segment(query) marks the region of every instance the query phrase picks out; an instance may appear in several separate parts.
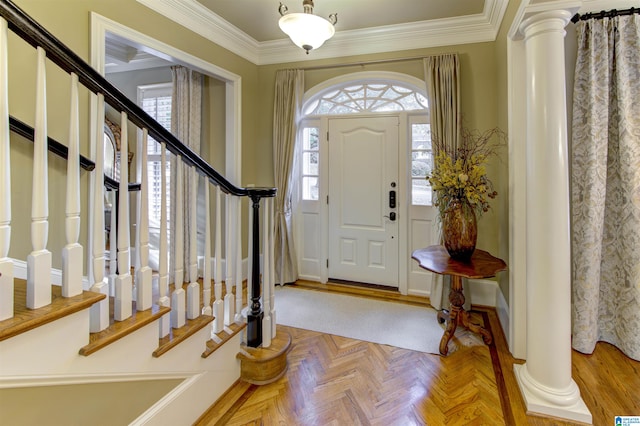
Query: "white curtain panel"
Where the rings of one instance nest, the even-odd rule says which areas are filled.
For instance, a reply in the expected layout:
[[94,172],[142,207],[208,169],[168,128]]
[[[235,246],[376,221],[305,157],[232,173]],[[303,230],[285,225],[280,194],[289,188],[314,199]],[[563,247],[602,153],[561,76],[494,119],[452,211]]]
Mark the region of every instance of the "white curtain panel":
[[295,282],[298,278],[297,259],[293,242],[291,208],[291,187],[292,173],[295,155],[295,144],[297,133],[297,123],[299,118],[304,88],[304,71],[290,69],[276,71],[273,128],[273,150],[274,178],[277,191],[275,199],[274,253],[275,273],[275,283],[283,284]]
[[578,45],[573,104],[572,145],[572,256],[573,284],[572,288],[573,348],[581,352],[592,353],[598,340],[608,342],[616,346],[631,358],[640,360],[640,15],[634,15],[579,21],[577,25]]
[[[430,124],[432,140],[438,140],[455,149],[458,145],[460,138],[461,126],[460,103],[460,68],[459,59],[456,53],[428,57],[423,60],[428,99],[430,118]],[[434,308],[439,310],[449,307],[448,297],[450,286],[450,279],[434,272],[431,285],[430,302]],[[465,292],[465,301],[464,308],[468,311],[471,307],[470,291]],[[438,234],[441,234],[440,224],[438,223]],[[434,159],[438,152],[433,151]],[[463,279],[463,286],[467,280]]]
[[[200,154],[201,137],[203,75],[197,72],[182,66],[172,66],[171,70],[173,79],[171,125],[172,133],[182,142],[196,153]],[[198,228],[198,223],[191,223],[191,207],[193,202],[191,191],[192,183],[191,179],[192,167],[183,166],[182,188],[176,189],[175,170],[175,156],[172,156],[171,171],[171,193],[172,199],[177,190],[181,190],[183,194],[183,205],[177,206],[175,202],[171,202],[170,228],[173,236],[175,227],[175,209],[179,208],[183,210],[183,224],[184,260],[185,282],[195,281],[198,277],[189,277],[189,265],[197,259],[197,253],[190,253],[190,237],[192,227]],[[170,258],[174,259],[174,238],[171,238]],[[197,217],[204,222],[204,211],[199,211]],[[204,224],[201,224],[200,229],[204,229]],[[173,261],[171,269],[173,271]]]

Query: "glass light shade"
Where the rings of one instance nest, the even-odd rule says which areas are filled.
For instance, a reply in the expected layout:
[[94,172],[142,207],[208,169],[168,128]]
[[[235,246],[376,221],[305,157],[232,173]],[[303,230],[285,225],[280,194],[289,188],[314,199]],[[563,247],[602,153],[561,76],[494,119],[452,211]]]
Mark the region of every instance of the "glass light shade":
[[290,37],[293,43],[307,51],[319,48],[323,43],[334,35],[335,29],[333,25],[327,20],[321,17],[307,13],[290,13],[281,17],[279,21],[279,25],[282,31]]

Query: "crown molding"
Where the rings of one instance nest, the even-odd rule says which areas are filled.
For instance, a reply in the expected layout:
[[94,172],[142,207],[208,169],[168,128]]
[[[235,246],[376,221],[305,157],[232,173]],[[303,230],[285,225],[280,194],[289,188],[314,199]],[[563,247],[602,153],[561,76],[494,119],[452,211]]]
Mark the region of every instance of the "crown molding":
[[288,38],[264,42],[258,42],[211,11],[195,0],[136,0],[140,3],[173,21],[197,33],[207,39],[257,65],[304,61],[367,54],[492,41],[495,40],[509,0],[486,0],[483,13],[457,18],[449,18],[396,25],[375,27],[357,30],[339,31],[319,49],[308,55],[301,49],[296,48]]
[[195,0],[136,0],[141,4],[207,39],[236,54],[256,64],[259,56],[259,42],[229,23]]

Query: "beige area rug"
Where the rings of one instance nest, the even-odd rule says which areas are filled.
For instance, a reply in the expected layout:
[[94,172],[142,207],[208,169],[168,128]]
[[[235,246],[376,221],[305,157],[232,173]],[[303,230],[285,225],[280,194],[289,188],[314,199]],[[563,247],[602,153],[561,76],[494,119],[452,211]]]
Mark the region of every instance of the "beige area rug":
[[299,328],[418,351],[435,354],[439,354],[439,344],[445,328],[437,322],[437,313],[433,308],[409,305],[395,302],[374,300],[346,295],[276,286],[275,300],[276,320],[278,324]]

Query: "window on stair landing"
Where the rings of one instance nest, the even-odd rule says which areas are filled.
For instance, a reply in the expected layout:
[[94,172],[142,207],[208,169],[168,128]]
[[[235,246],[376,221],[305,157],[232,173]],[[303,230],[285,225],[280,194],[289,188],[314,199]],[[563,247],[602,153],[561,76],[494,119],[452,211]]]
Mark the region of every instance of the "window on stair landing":
[[[149,136],[147,148],[147,170],[149,186],[148,192],[150,247],[152,251],[158,248],[159,231],[160,227],[162,178],[161,151],[161,144]],[[169,131],[171,130],[172,83],[168,83],[138,86],[138,101],[143,110]],[[169,153],[167,152],[166,175],[167,179],[166,190],[168,200],[167,205],[167,219],[170,212],[170,171]],[[154,257],[151,253],[151,265],[154,270]]]

